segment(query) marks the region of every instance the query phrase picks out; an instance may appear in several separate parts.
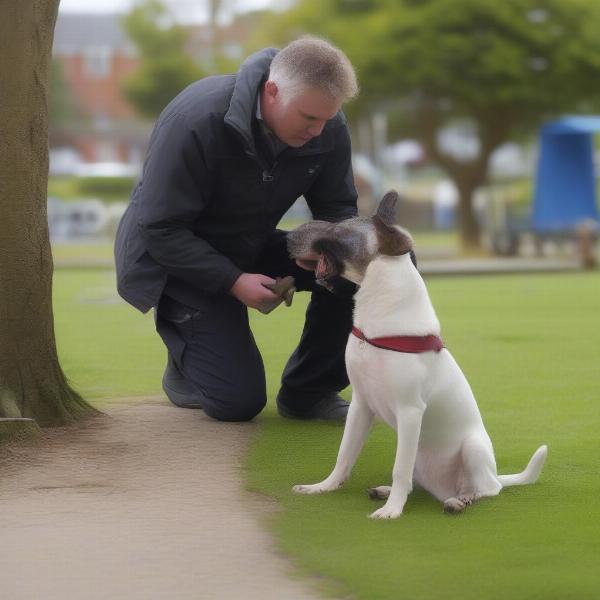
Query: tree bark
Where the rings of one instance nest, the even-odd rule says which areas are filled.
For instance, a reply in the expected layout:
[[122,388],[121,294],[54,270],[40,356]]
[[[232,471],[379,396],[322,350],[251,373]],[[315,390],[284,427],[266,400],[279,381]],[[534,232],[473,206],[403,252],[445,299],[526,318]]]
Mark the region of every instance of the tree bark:
[[64,424],[96,412],[68,384],[59,364],[56,348],[52,307],[52,279],[53,267],[47,221],[48,140],[48,93],[51,51],[59,0],[3,0],[0,4],[0,38],[3,42],[0,57],[0,211],[2,216],[0,230],[0,417],[33,417],[41,426]]
[[476,216],[473,204],[474,196],[477,186],[473,184],[465,174],[456,171],[449,174],[454,183],[457,188],[459,196],[458,211],[458,225],[462,247],[467,250],[471,250],[475,251],[481,249],[481,228]]
[[473,114],[478,128],[480,147],[479,155],[470,161],[460,161],[445,153],[438,146],[437,135],[442,126],[442,118],[434,102],[422,101],[418,116],[420,124],[420,139],[430,158],[447,172],[457,189],[459,194],[458,217],[459,232],[463,248],[470,250],[477,250],[481,248],[481,229],[476,217],[473,205],[475,191],[486,182],[491,154],[508,138],[511,125],[511,115],[501,110],[490,110],[488,114]]

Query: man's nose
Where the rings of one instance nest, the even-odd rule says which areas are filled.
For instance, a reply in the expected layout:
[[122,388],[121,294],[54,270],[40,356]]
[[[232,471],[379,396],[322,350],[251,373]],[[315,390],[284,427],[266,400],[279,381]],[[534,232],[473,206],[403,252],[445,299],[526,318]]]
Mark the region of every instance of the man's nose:
[[325,125],[326,121],[319,121],[321,122],[314,123],[309,127],[308,132],[311,136],[315,137],[321,134],[322,131]]

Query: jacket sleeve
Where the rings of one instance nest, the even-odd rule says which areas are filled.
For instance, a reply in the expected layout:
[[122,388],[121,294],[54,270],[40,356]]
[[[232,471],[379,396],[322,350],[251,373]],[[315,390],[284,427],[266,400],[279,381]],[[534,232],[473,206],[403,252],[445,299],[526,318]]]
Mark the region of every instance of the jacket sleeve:
[[211,188],[211,173],[206,163],[202,147],[194,131],[181,115],[173,114],[160,123],[152,136],[141,182],[137,195],[139,203],[137,224],[149,254],[168,274],[183,280],[196,287],[213,293],[228,292],[242,271],[204,240],[192,233],[192,226],[206,208]]
[[357,212],[357,193],[355,188],[352,167],[350,134],[345,119],[342,114],[343,123],[334,130],[334,137],[335,147],[328,157],[317,178],[305,196],[308,205],[311,211],[313,218],[332,222],[339,221],[355,216]]

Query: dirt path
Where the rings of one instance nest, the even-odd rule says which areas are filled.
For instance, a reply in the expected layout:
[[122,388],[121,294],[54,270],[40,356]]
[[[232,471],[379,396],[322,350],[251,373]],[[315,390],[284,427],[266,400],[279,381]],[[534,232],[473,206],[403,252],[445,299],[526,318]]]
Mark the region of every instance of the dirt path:
[[45,432],[43,439],[32,445],[3,451],[0,460],[0,597],[12,600],[179,599],[301,599],[318,597],[306,583],[289,579],[289,564],[274,551],[271,539],[258,523],[275,506],[242,490],[240,466],[256,424],[218,424],[200,412],[170,407],[164,399],[153,398],[107,409],[108,416],[82,428]]

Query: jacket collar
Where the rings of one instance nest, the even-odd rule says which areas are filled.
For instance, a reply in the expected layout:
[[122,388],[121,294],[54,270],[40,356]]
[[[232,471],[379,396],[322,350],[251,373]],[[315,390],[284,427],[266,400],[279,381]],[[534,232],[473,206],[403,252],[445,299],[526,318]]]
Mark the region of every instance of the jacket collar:
[[242,64],[237,74],[232,96],[230,102],[229,108],[224,117],[225,124],[230,127],[238,134],[247,150],[253,155],[257,154],[256,146],[253,133],[253,123],[256,117],[256,103],[261,85],[267,78],[271,61],[278,51],[273,48],[267,48],[248,57]]

